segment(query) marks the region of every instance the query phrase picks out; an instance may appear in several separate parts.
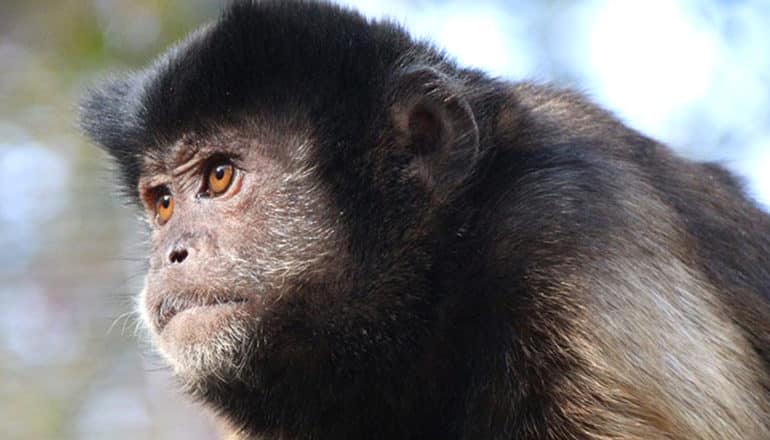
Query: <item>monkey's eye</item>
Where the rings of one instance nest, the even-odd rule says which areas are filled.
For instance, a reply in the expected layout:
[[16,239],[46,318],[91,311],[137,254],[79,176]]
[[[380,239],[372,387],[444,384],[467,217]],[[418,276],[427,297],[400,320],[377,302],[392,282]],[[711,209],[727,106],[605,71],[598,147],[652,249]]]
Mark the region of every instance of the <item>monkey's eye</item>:
[[173,213],[174,203],[173,197],[170,193],[166,192],[167,193],[161,193],[157,198],[155,204],[155,210],[157,222],[161,225],[165,224],[171,217]]
[[219,160],[212,165],[209,169],[206,182],[207,186],[207,192],[209,196],[215,196],[223,194],[231,185],[235,171],[234,166],[227,161]]

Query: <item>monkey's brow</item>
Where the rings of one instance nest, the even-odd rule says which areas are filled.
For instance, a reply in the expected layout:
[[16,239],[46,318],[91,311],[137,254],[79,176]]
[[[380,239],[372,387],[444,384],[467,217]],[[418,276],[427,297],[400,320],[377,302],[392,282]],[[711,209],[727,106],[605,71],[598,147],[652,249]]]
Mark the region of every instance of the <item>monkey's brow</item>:
[[171,166],[174,168],[170,168],[170,174],[175,177],[186,174],[191,170],[197,168],[200,164],[206,158],[201,154],[196,154],[193,156],[188,158],[183,162],[172,163]]
[[214,150],[198,143],[187,140],[181,140],[172,146],[167,153],[157,159],[153,165],[164,170],[168,175],[176,177],[187,173],[191,170],[198,167],[203,160],[208,156],[214,152]]
[[168,167],[171,172],[175,174],[179,168],[185,168],[182,172],[186,170],[186,166],[192,162],[195,162],[201,155],[201,145],[187,140],[181,140],[172,146],[165,159]]
[[180,142],[165,150],[150,150],[153,152],[145,154],[142,169],[143,180],[148,183],[160,181],[159,177],[163,175],[170,176],[177,176],[187,172],[192,168],[198,165],[202,159],[202,155],[198,146],[185,142]]

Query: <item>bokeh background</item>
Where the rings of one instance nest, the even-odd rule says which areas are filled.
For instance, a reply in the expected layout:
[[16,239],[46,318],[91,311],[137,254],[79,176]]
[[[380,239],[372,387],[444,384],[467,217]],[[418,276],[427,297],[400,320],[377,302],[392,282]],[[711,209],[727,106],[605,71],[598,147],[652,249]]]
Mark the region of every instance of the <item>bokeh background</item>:
[[[110,73],[138,67],[200,23],[215,16],[222,4],[212,0],[0,0],[0,439],[210,439],[217,435],[209,417],[177,394],[167,370],[137,334],[132,297],[141,285],[144,244],[141,222],[116,194],[106,156],[83,139],[75,126],[76,100],[88,84]],[[463,62],[511,79],[531,78],[579,88],[624,119],[627,123],[667,143],[686,157],[720,162],[746,179],[747,191],[767,208],[770,202],[770,3],[765,0],[717,0],[620,2],[610,0],[568,1],[466,1],[344,0],[371,17],[390,16],[417,35],[434,40]]]

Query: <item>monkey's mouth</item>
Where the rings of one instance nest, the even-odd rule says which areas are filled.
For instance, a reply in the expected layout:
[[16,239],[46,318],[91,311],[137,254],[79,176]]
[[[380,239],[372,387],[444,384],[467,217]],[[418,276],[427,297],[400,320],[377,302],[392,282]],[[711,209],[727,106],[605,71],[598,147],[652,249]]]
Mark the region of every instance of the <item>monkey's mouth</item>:
[[194,309],[209,308],[216,309],[214,308],[230,307],[243,304],[248,302],[248,298],[239,297],[225,298],[215,297],[211,297],[204,300],[196,300],[192,298],[166,297],[160,303],[157,307],[155,315],[156,317],[156,326],[159,332],[163,331],[167,324],[176,316],[183,312]]

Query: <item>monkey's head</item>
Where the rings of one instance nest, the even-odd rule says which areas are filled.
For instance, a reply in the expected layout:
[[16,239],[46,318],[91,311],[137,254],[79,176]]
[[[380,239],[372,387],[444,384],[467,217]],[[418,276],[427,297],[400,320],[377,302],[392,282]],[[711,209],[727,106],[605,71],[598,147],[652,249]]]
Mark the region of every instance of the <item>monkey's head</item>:
[[[326,4],[239,2],[214,23],[199,30],[143,70],[108,81],[83,100],[82,123],[86,133],[114,157],[125,188],[145,213],[151,234],[149,269],[140,303],[143,318],[157,346],[191,392],[230,411],[240,395],[257,412],[262,398],[263,405],[300,408],[308,402],[362,390],[363,384],[395,375],[419,348],[442,294],[433,287],[434,255],[447,245],[447,230],[463,223],[451,206],[474,171],[479,149],[479,133],[471,107],[463,94],[465,81],[471,81],[427,46],[415,43],[393,25],[369,22],[355,14]],[[344,381],[347,390],[334,389]]]

